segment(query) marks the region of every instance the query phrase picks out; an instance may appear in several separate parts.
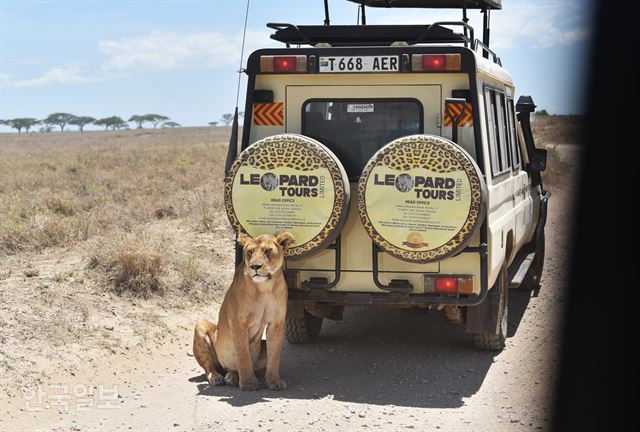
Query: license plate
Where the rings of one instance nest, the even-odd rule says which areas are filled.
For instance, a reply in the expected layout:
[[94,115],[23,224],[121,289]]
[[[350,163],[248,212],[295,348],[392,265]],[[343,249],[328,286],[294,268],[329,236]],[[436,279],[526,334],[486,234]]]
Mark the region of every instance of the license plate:
[[349,73],[372,72],[399,72],[399,56],[336,56],[334,57],[320,57],[319,73]]

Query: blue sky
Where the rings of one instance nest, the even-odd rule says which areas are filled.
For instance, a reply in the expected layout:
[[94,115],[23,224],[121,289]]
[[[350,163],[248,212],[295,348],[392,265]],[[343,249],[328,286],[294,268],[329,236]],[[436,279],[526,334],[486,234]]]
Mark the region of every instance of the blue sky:
[[[118,115],[126,119],[133,114],[157,113],[166,115],[185,126],[203,125],[234,109],[241,34],[246,3],[242,0],[174,1],[0,0],[0,119],[23,117],[43,118],[55,111],[98,117]],[[592,0],[543,0],[535,1],[503,0],[503,10],[492,13],[492,45],[514,77],[518,94],[531,94],[539,107],[560,114],[585,112],[584,83],[588,75],[588,50],[593,31],[591,24]],[[303,24],[321,24],[324,17],[322,0],[251,0],[247,40],[247,51],[266,46],[275,46],[265,22],[289,22]],[[367,13],[368,23],[426,23],[444,19],[460,19],[460,12],[443,10],[369,9]],[[330,0],[332,24],[355,24],[357,6],[344,0]],[[470,11],[471,23],[479,33],[482,24],[480,12]]]

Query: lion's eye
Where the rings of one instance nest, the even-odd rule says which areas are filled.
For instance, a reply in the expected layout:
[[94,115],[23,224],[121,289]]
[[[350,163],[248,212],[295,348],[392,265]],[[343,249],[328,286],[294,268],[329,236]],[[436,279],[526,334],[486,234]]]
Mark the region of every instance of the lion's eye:
[[253,250],[247,250],[247,255],[250,256],[253,254]]
[[266,256],[270,256],[272,252],[272,249],[266,249],[264,253],[265,253]]

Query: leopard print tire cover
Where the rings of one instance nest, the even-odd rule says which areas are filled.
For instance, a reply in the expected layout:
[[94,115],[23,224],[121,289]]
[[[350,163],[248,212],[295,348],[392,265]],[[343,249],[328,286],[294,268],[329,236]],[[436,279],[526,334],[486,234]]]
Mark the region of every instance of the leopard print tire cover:
[[237,232],[253,236],[285,230],[293,234],[296,242],[288,248],[286,255],[291,258],[300,258],[316,252],[329,245],[339,234],[347,218],[350,199],[350,187],[346,172],[336,156],[320,142],[306,136],[293,134],[279,134],[257,141],[242,152],[233,163],[229,174],[225,179],[224,195],[226,212],[232,225]]
[[375,154],[366,165],[358,183],[358,212],[366,231],[379,248],[402,260],[425,263],[436,261],[455,254],[464,248],[478,227],[482,224],[485,215],[486,187],[478,166],[469,154],[458,145],[440,136],[428,135],[415,135],[399,138],[389,143]]

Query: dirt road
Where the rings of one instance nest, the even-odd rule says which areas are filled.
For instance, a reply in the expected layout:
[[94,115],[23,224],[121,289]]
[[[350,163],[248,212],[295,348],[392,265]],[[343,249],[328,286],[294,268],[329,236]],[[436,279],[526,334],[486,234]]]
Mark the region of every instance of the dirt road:
[[[174,338],[152,348],[124,356],[112,356],[96,359],[93,365],[76,369],[74,377],[62,376],[42,385],[48,395],[55,393],[50,384],[68,385],[69,407],[41,405],[42,412],[31,412],[37,405],[37,394],[29,401],[19,397],[12,400],[3,399],[1,432],[45,430],[50,431],[170,430],[175,431],[276,431],[407,430],[484,431],[545,430],[551,420],[561,328],[561,317],[565,301],[566,270],[573,190],[571,181],[561,187],[553,188],[547,232],[547,253],[541,291],[537,297],[530,293],[511,291],[509,301],[509,336],[505,350],[499,354],[475,351],[462,328],[449,325],[441,312],[354,308],[345,310],[344,322],[325,322],[318,344],[305,346],[285,346],[281,373],[290,386],[285,392],[275,392],[264,389],[254,392],[241,392],[238,388],[208,386],[194,358],[190,357],[192,316],[186,315],[173,324]],[[77,384],[79,390],[93,386],[95,404],[113,403],[111,407],[89,407],[86,412],[80,412],[81,396],[72,392]],[[117,391],[117,396],[110,400],[108,391]],[[211,317],[215,317],[216,305],[211,305]]]

